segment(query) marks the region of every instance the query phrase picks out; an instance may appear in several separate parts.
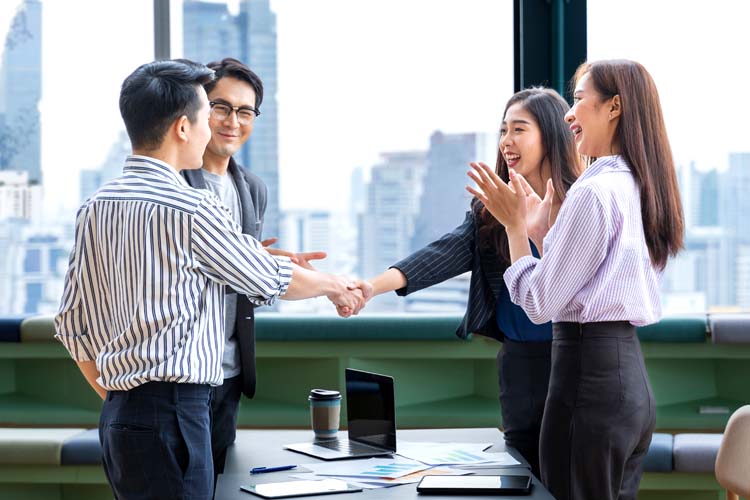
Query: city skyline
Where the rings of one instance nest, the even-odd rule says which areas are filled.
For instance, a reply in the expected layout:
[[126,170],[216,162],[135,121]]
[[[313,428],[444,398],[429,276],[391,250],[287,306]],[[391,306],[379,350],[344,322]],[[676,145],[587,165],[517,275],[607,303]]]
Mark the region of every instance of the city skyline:
[[[287,209],[311,207],[338,210],[344,209],[350,170],[375,164],[378,152],[426,148],[428,135],[437,130],[447,133],[496,132],[503,105],[512,90],[512,9],[502,3],[478,0],[461,3],[463,16],[456,20],[454,5],[414,1],[403,7],[396,2],[301,2],[289,0],[270,2],[277,17],[279,44],[279,79],[280,207]],[[671,11],[673,2],[653,4],[638,0],[653,15],[635,19],[641,9],[627,9],[619,26],[611,29],[600,20],[608,16],[612,7],[598,3],[589,6],[589,54],[591,58],[627,56],[642,61],[655,77],[663,99],[670,137],[678,164],[695,160],[698,170],[726,169],[728,152],[750,150],[750,136],[743,125],[731,126],[731,118],[744,115],[750,105],[740,100],[708,109],[724,126],[707,129],[693,124],[704,107],[703,96],[715,78],[696,74],[688,81],[672,69],[673,51],[654,51],[651,37],[610,36],[613,29],[625,29],[631,21],[657,26]],[[152,34],[148,28],[136,39],[128,38],[127,46],[108,75],[86,74],[91,84],[84,94],[95,92],[103,108],[93,129],[85,119],[69,125],[82,132],[81,144],[68,144],[56,131],[66,128],[66,120],[52,105],[81,95],[80,83],[44,82],[42,106],[42,168],[51,185],[59,185],[79,169],[97,169],[122,128],[116,106],[119,83],[135,66],[152,58]],[[63,75],[83,59],[109,62],[110,44],[89,44],[91,38],[111,40],[131,22],[150,27],[152,16],[151,1],[141,0],[130,2],[110,2],[105,11],[98,3],[86,1],[61,6],[59,2],[45,2],[43,74]],[[682,58],[703,54],[732,72],[731,80],[746,81],[748,68],[731,63],[731,51],[719,51],[711,47],[739,45],[749,37],[738,25],[750,6],[721,0],[730,8],[692,6],[680,10],[685,22],[670,27],[690,49],[676,53]],[[74,211],[77,198],[68,190],[46,192],[50,213],[59,213],[63,199],[66,210]],[[55,22],[65,16],[82,18],[97,11],[102,21],[79,30]],[[18,1],[0,5],[0,34],[3,38]],[[320,29],[321,22],[335,18],[334,13],[349,20]],[[74,155],[79,160],[61,170],[58,158]],[[375,117],[370,130],[363,129],[357,116]],[[415,40],[409,27],[419,18],[422,35]],[[386,41],[379,36],[384,25],[392,28]],[[453,36],[448,40],[440,34],[450,24]],[[440,102],[451,111],[440,116]],[[691,36],[698,25],[704,37]],[[422,19],[428,5],[432,16]],[[504,18],[508,29],[497,29]],[[713,34],[711,26],[725,26]],[[182,27],[174,25],[173,38]],[[67,54],[82,55],[71,60]],[[697,154],[684,154],[697,148]]]
[[[413,76],[413,67],[393,74],[382,70],[405,65],[390,48],[366,53],[356,42],[334,54],[339,32],[306,42],[310,60],[301,66],[308,77],[344,67],[354,74],[337,79],[308,79],[294,91],[307,98],[303,104],[288,87],[301,78],[283,64],[284,38],[278,40],[278,56],[270,6],[275,8],[280,31],[292,29],[286,3],[264,0],[244,0],[233,13],[220,3],[186,2],[183,7],[206,5],[222,19],[184,15],[186,41],[202,36],[212,51],[186,46],[198,58],[217,59],[221,53],[264,61],[253,66],[272,90],[278,78],[278,91],[265,94],[263,113],[272,117],[253,135],[262,139],[241,155],[269,185],[269,195],[283,207],[277,213],[278,227],[263,236],[280,236],[299,250],[326,250],[332,257],[322,266],[333,272],[347,272],[358,264],[361,277],[371,277],[459,223],[471,200],[462,188],[471,181],[465,176],[466,164],[475,159],[494,163],[496,126],[459,130],[467,124],[495,121],[500,112],[487,106],[477,115],[471,101],[451,79],[457,75],[447,72],[441,80],[427,69],[428,86],[422,80],[408,81],[394,76]],[[82,197],[117,174],[128,146],[121,127],[107,140],[95,142],[100,117],[111,114],[111,108],[94,109],[96,84],[120,76],[101,71],[85,73],[94,80],[76,80],[74,95],[66,85],[78,68],[68,65],[65,72],[50,72],[48,63],[34,64],[60,54],[61,47],[51,48],[55,35],[32,36],[44,23],[33,17],[34,9],[44,4],[40,18],[48,18],[47,6],[55,3],[27,0],[31,9],[21,32],[26,46],[5,38],[0,93],[0,124],[7,122],[14,105],[19,109],[38,99],[39,80],[43,90],[39,111],[25,109],[32,123],[41,116],[42,141],[32,132],[24,158],[54,157],[56,169],[43,168],[44,195],[23,185],[38,172],[39,160],[13,167],[0,191],[5,220],[0,228],[0,274],[20,292],[12,298],[12,312],[33,312],[55,308],[66,251],[72,243],[70,229],[79,198],[63,210],[56,203],[63,196],[74,197],[78,186]],[[667,268],[663,292],[665,310],[675,312],[728,307],[750,309],[750,241],[743,216],[750,208],[744,195],[750,188],[750,134],[743,135],[740,148],[733,149],[743,127],[708,127],[689,122],[688,117],[707,110],[699,105],[670,116],[666,110],[695,86],[692,80],[682,87],[674,81],[681,73],[668,73],[658,57],[645,54],[664,97],[667,126],[677,117],[699,132],[704,142],[722,136],[712,148],[698,141],[676,156],[686,216],[685,250]],[[461,296],[466,293],[466,280],[456,280],[429,294],[406,301],[382,298],[383,310],[461,310]],[[297,154],[298,170],[285,170],[285,156],[276,144],[284,143],[284,108],[292,108],[292,125],[308,128]],[[383,15],[383,8],[353,12],[348,4],[330,0],[325,8],[338,7],[356,26],[358,17]],[[743,101],[734,107],[713,106],[710,117],[725,121],[747,106]],[[370,121],[376,132],[369,135],[356,124],[342,131],[336,123],[345,118]],[[240,27],[213,38],[199,33],[220,21]],[[70,156],[53,156],[57,151],[48,141],[50,135],[67,140]],[[263,24],[253,56],[241,45],[253,39],[252,22]],[[86,157],[95,147],[107,146],[99,162],[88,167]],[[401,101],[390,100],[401,91],[414,101],[408,110],[400,109]],[[602,36],[595,21],[603,12],[592,9],[592,39]],[[49,105],[61,97],[71,109],[63,114]],[[377,67],[363,71],[361,66],[347,66],[356,59]],[[331,108],[332,95],[351,109]],[[419,84],[425,87],[421,101],[411,96]],[[43,203],[54,217],[36,217]],[[433,20],[438,27],[446,11],[437,10]],[[85,130],[77,128],[78,118],[90,122]],[[308,305],[294,310],[316,311],[318,306]],[[470,66],[487,55],[483,54],[469,59]],[[404,52],[427,46],[419,41]],[[418,61],[429,66],[433,53]],[[290,197],[303,206],[278,201]],[[685,152],[700,151],[696,157],[685,157]],[[368,92],[383,99],[367,99]],[[489,5],[479,0],[469,6]],[[362,149],[355,157],[345,153]],[[407,54],[406,63],[417,56]],[[278,107],[278,130],[274,121]]]

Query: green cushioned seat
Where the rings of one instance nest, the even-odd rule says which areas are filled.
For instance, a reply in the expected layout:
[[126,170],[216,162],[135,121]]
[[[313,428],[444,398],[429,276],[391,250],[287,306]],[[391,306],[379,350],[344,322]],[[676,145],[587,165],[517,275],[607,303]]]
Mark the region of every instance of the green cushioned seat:
[[[454,340],[458,339],[455,332],[463,316],[452,314],[441,315],[429,314],[406,314],[358,316],[347,318],[299,315],[259,314],[256,317],[256,339],[268,341],[295,340],[318,340],[322,341],[339,340]],[[420,321],[413,321],[418,316]]]
[[26,318],[21,324],[21,342],[49,342],[54,341],[55,328],[54,325],[54,316],[48,315],[43,316],[37,316]]
[[64,442],[68,439],[84,431],[86,429],[74,428],[69,429],[15,428],[0,428],[0,464],[7,465],[61,465],[61,453]]
[[707,338],[706,329],[707,322],[705,315],[695,316],[683,316],[664,318],[656,324],[638,328],[637,331],[639,339],[643,342],[666,342],[689,343],[705,343]]

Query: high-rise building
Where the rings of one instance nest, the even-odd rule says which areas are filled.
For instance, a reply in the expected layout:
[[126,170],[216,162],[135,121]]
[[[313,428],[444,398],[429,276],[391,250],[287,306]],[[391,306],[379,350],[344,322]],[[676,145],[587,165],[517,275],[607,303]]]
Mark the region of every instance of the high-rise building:
[[131,152],[130,142],[126,132],[122,131],[119,136],[117,141],[111,146],[109,151],[105,160],[98,169],[82,170],[80,174],[80,202],[82,203],[86,200],[98,189],[107,182],[114,179],[122,174],[125,159]]
[[37,313],[50,314],[57,311],[63,288],[70,250],[73,246],[72,225],[68,224],[43,226],[38,224],[32,225],[25,221],[15,220],[0,221],[0,246],[3,250],[0,260],[0,282],[4,283],[0,290],[0,314],[30,314]]
[[24,0],[15,13],[5,40],[0,68],[0,170],[12,170],[27,173],[29,182],[33,184],[41,183],[40,116],[38,105],[41,98],[42,18],[42,3],[38,0]]
[[40,184],[30,184],[28,180],[28,173],[15,171],[0,171],[0,220],[11,219],[39,220],[42,208],[42,188]]
[[471,195],[463,188],[471,182],[466,174],[470,162],[482,161],[494,164],[497,147],[497,139],[489,134],[445,134],[438,131],[431,135],[426,170],[422,184],[422,194],[414,234],[411,241],[411,251],[419,249],[451,230],[462,222],[466,211],[470,209]]
[[720,184],[720,208],[719,221],[727,236],[723,242],[721,282],[723,291],[722,304],[738,306],[742,308],[750,308],[750,267],[747,262],[750,257],[750,225],[747,218],[750,210],[750,152],[739,152],[729,154],[729,168],[722,176]]
[[[359,230],[359,258],[362,275],[367,278],[380,274],[390,266],[410,253],[409,243],[413,235],[423,175],[426,164],[426,156],[423,151],[383,153],[381,162],[372,168],[369,183],[367,187],[367,199]],[[393,294],[385,294],[373,300],[367,308],[368,312],[379,311],[404,311],[405,303]]]
[[185,0],[183,10],[183,35],[184,57],[204,63],[230,57],[238,59],[248,65],[263,80],[264,90],[263,102],[260,107],[261,115],[255,123],[251,138],[236,156],[236,160],[259,176],[268,185],[268,199],[264,222],[264,235],[279,236],[278,121],[277,88],[277,55],[276,18],[270,7],[269,0],[241,0],[239,14],[232,14],[226,4],[201,1]]

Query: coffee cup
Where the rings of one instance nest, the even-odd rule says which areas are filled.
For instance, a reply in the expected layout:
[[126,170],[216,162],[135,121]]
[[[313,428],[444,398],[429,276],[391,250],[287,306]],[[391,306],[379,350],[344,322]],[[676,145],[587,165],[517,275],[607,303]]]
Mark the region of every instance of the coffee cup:
[[311,424],[316,440],[336,439],[340,421],[341,393],[335,390],[316,389],[311,390],[308,398],[310,405]]

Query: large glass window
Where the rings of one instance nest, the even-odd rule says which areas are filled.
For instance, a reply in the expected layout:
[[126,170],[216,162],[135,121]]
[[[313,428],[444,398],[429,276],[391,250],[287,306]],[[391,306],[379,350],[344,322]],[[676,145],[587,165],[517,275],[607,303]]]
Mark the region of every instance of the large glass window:
[[99,185],[120,173],[124,155],[130,150],[117,107],[120,82],[138,65],[153,59],[153,0],[130,0],[118,2],[102,2],[94,0],[44,1],[36,0],[5,0],[0,4],[0,218],[0,314],[49,313],[57,310],[62,290],[62,282],[72,241],[72,229],[76,209]]
[[643,64],[653,76],[659,91],[671,144],[677,165],[686,219],[686,250],[669,264],[664,282],[663,303],[666,314],[705,311],[750,310],[750,227],[746,218],[750,210],[750,130],[747,119],[750,109],[743,86],[750,80],[750,66],[739,56],[750,44],[750,34],[745,23],[750,16],[750,3],[727,0],[696,2],[630,0],[625,8],[613,2],[588,2],[588,53],[590,59],[617,58],[633,59]]
[[[196,1],[172,2],[172,55],[206,62],[232,56],[245,62],[264,80],[265,96],[249,144],[235,158],[263,178],[270,191],[262,237],[279,236],[278,247],[296,251],[325,250],[330,255],[316,267],[329,272],[372,277],[411,252],[460,224],[471,200],[464,189],[469,161],[479,160],[494,164],[499,123],[505,103],[513,91],[513,29],[512,2],[489,0],[413,1],[389,0],[278,0]],[[374,300],[366,311],[440,310],[444,312],[463,312],[468,291],[468,280],[458,280],[448,286],[460,290],[446,302],[439,293],[402,299],[391,293]],[[327,300],[280,304],[281,311],[334,312]]]

